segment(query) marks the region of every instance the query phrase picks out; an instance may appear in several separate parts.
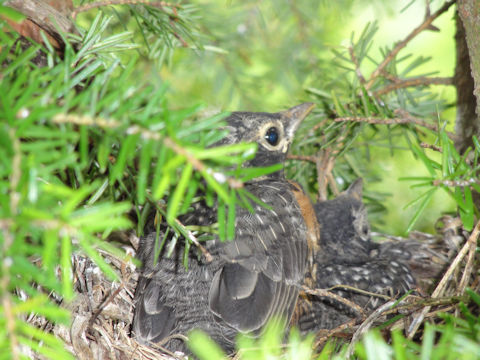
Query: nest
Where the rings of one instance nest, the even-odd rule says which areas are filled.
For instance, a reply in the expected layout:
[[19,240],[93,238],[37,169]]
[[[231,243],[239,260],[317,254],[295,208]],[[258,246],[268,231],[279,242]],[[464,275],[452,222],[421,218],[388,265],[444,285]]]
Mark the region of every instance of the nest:
[[[41,317],[31,315],[27,321],[44,331],[52,333],[63,341],[67,349],[78,359],[110,359],[114,360],[129,359],[174,359],[185,358],[180,354],[173,354],[160,347],[154,348],[138,343],[131,335],[131,328],[134,306],[133,300],[138,276],[138,272],[133,258],[138,245],[138,238],[132,233],[115,234],[112,239],[116,241],[120,239],[128,257],[123,258],[101,251],[102,256],[121,276],[120,280],[112,281],[103,274],[98,266],[86,257],[75,253],[73,257],[76,296],[73,302],[67,304],[58,299],[60,304],[71,312],[71,325],[54,324]],[[433,256],[430,264],[440,280],[438,283],[425,277],[419,287],[418,293],[426,292],[430,286],[429,296],[408,295],[400,303],[394,299],[388,301],[373,312],[354,319],[334,329],[321,330],[316,335],[315,347],[320,350],[329,338],[335,337],[350,342],[349,354],[353,354],[353,346],[368,329],[382,321],[391,314],[400,313],[406,315],[403,319],[391,324],[388,329],[402,328],[410,339],[419,334],[424,320],[435,321],[439,312],[457,312],[457,305],[462,299],[466,287],[470,286],[475,292],[480,290],[480,277],[473,275],[476,243],[480,230],[480,221],[471,234],[461,233],[461,220],[454,218],[444,218],[442,227],[438,236],[423,233],[413,232],[408,239],[392,239],[400,241],[414,240],[421,243],[439,255],[440,261]],[[34,359],[43,359],[39,355],[25,350],[26,354]],[[323,291],[321,296],[330,296]],[[391,236],[381,235],[391,240]]]

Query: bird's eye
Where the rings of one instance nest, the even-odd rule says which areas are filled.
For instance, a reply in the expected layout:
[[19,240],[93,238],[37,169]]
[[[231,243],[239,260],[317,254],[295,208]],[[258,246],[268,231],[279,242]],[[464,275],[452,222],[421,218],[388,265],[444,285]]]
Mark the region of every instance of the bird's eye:
[[265,134],[265,138],[268,143],[273,146],[275,146],[278,144],[279,140],[279,136],[278,129],[275,127],[270,127]]
[[368,235],[369,233],[369,229],[368,225],[363,225],[362,230],[362,231],[364,235]]

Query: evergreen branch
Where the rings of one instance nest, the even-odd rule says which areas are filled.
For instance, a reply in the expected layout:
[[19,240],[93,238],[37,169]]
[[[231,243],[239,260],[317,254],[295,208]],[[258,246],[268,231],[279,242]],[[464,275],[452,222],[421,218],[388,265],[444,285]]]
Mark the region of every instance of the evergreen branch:
[[[2,302],[10,348],[13,360],[20,359],[20,356],[16,334],[15,317],[12,307],[12,303],[9,290],[10,276],[10,268],[12,264],[12,259],[6,256],[11,246],[12,246],[14,239],[10,230],[13,225],[12,221],[5,221],[5,225],[9,228],[3,228],[3,241],[1,265],[2,269],[2,276],[0,280],[0,293],[2,297]],[[20,198],[20,195],[17,190],[21,175],[21,155],[20,142],[16,136],[14,129],[10,129],[9,133],[13,146],[12,172],[10,176],[10,212],[14,217],[17,213],[17,209]]]
[[[182,36],[176,31],[173,31],[173,34],[176,39],[179,40],[183,47],[189,47],[188,43],[184,40]],[[175,21],[174,23],[173,19],[170,19],[170,26],[174,29],[176,30]]]
[[182,227],[185,232],[192,243],[201,251],[207,262],[207,263],[211,263],[213,261],[213,257],[212,256],[205,247],[201,244],[200,243],[191,230],[190,230],[177,219],[175,220],[178,226]]
[[438,179],[433,181],[432,184],[435,186],[439,186],[444,185],[450,187],[469,187],[473,184],[480,184],[480,180],[472,178],[471,178],[467,180],[446,180]]
[[389,84],[378,90],[374,91],[374,95],[378,96],[383,95],[390,92],[398,89],[417,86],[440,85],[453,85],[453,77],[417,77],[406,79],[399,79],[395,77],[393,79],[393,83]]
[[430,28],[433,21],[438,17],[449,9],[457,0],[451,0],[444,3],[445,4],[434,13],[428,16],[428,12],[423,22],[408,35],[405,39],[401,41],[388,53],[384,59],[373,72],[365,86],[368,91],[372,86],[377,77],[383,73],[386,67],[407,44],[420,33],[425,30]]
[[[410,114],[405,113],[403,114],[399,114],[403,117],[388,118],[372,117],[339,117],[334,119],[335,122],[362,122],[370,124],[385,125],[413,124],[423,127],[435,132],[438,132],[438,128],[435,124],[431,124],[419,118],[411,116]],[[455,139],[456,135],[448,131],[447,134],[451,139]]]
[[349,46],[348,49],[350,56],[352,61],[355,66],[355,70],[357,77],[360,81],[361,84],[365,84],[366,81],[360,69],[360,65],[358,60],[354,52],[354,48],[351,46]]
[[[452,262],[430,297],[437,298],[442,296],[446,288],[447,283],[459,265],[462,260],[465,256],[471,249],[472,245],[476,246],[477,241],[480,231],[480,221],[478,221],[475,227],[467,240],[462,248],[458,253]],[[416,313],[409,327],[406,332],[407,337],[411,340],[419,328],[425,316],[428,312],[432,306],[427,306],[420,311]]]
[[162,1],[155,1],[151,2],[148,0],[106,0],[104,1],[100,1],[92,3],[77,7],[72,13],[72,18],[75,19],[78,13],[87,11],[95,8],[114,5],[137,5],[141,4],[160,8],[165,7],[169,7],[173,9],[181,8],[181,5]]
[[[145,139],[150,139],[160,141],[168,148],[172,150],[176,153],[185,157],[187,161],[191,164],[196,171],[201,172],[211,173],[211,169],[206,166],[202,161],[194,157],[194,155],[179,145],[169,137],[160,135],[158,132],[154,132],[143,128],[137,125],[132,125],[126,129],[125,133],[130,135],[133,134],[140,134]],[[53,122],[60,124],[67,123],[79,125],[96,126],[109,129],[119,128],[122,124],[112,119],[106,119],[98,117],[82,116],[70,114],[58,114],[53,117]],[[231,188],[237,189],[243,187],[243,183],[235,178],[228,177],[221,173],[212,173],[213,176],[218,183],[227,182]]]

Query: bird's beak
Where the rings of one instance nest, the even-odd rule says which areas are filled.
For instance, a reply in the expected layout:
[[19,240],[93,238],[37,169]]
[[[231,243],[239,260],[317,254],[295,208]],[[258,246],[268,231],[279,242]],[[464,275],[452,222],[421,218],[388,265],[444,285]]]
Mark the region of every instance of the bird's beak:
[[291,140],[293,137],[300,124],[307,116],[312,111],[315,106],[315,103],[305,103],[298,105],[291,108],[280,113],[284,116],[288,118],[288,123],[285,127],[287,137]]

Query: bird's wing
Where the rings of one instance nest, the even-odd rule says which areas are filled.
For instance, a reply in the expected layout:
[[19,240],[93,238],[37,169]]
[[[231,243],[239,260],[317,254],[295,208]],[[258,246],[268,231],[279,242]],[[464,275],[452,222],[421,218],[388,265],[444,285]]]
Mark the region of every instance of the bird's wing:
[[162,288],[154,279],[149,279],[142,277],[139,281],[136,291],[136,304],[133,325],[133,331],[136,339],[143,343],[155,343],[170,335],[175,326],[176,319],[174,309],[170,307],[163,305],[162,296],[161,292]]
[[304,275],[307,253],[306,229],[303,219],[293,196],[287,184],[270,184],[261,187],[262,191],[254,194],[272,208],[268,209],[257,204],[253,214],[242,208],[238,208],[236,220],[236,236],[234,241],[222,243],[220,253],[224,262],[223,266],[216,272],[210,288],[209,297],[210,308],[216,316],[240,331],[248,332],[261,329],[273,315],[283,316],[288,322],[293,311],[298,294],[298,286]]
[[135,312],[133,322],[133,331],[136,338],[143,343],[154,343],[160,341],[171,333],[175,326],[175,313],[173,308],[165,305],[165,298],[162,292],[163,286],[158,281],[155,276],[158,265],[155,265],[154,256],[154,250],[156,235],[154,231],[143,238],[137,256],[142,262],[144,267],[136,288],[135,299]]

